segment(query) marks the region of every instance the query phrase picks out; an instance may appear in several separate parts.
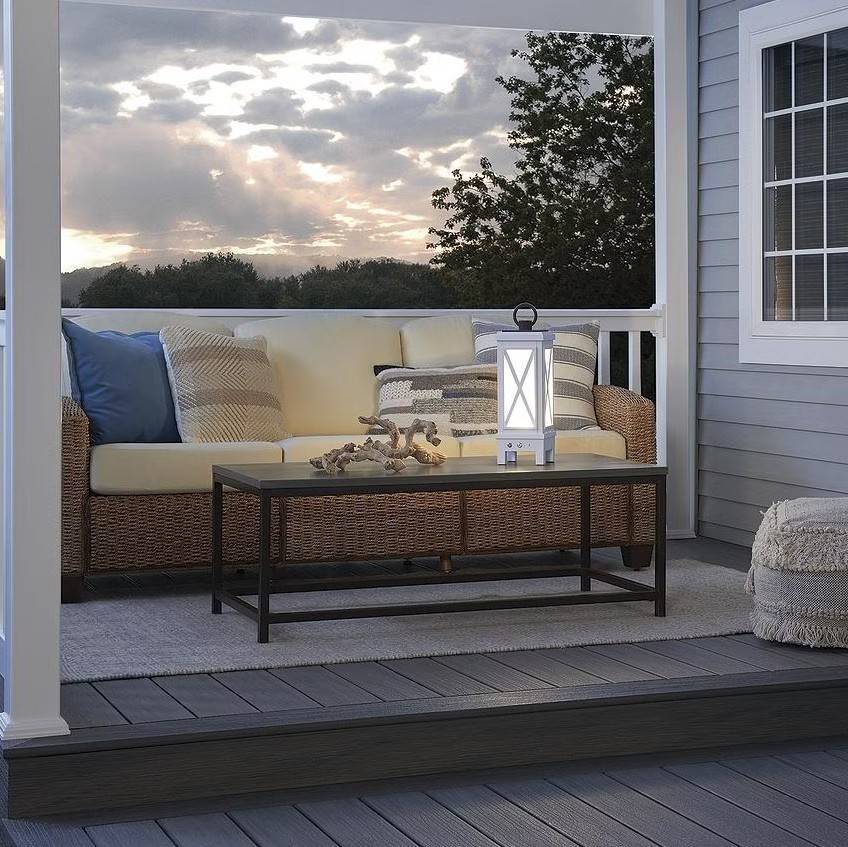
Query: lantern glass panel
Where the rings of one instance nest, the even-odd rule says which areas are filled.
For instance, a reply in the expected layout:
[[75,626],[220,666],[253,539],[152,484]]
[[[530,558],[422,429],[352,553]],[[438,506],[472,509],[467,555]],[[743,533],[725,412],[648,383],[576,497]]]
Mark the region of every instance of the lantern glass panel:
[[544,424],[546,427],[553,426],[553,406],[552,402],[553,394],[553,348],[549,347],[544,351],[545,355],[545,371],[546,375],[545,386],[545,403]]
[[536,369],[535,353],[534,349],[508,348],[504,351],[504,372],[504,428],[509,429],[527,430],[535,428],[536,422],[535,367]]

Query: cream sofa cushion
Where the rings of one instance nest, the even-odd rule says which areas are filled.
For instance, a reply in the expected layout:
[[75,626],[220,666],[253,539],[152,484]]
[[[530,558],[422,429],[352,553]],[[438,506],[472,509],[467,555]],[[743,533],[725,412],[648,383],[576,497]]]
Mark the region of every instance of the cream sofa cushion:
[[[614,431],[597,429],[591,430],[557,431],[556,436],[556,453],[589,453],[616,458],[626,459],[626,443],[623,437]],[[484,435],[482,436],[471,436],[459,439],[462,456],[496,456],[496,436]]]
[[215,464],[244,464],[282,461],[282,452],[278,444],[263,442],[248,442],[238,443],[217,443],[107,444],[93,447],[91,451],[90,476],[91,489],[96,494],[148,494],[202,492],[211,491],[211,467]]
[[[329,435],[291,437],[278,442],[283,452],[285,462],[306,462],[311,458],[322,454],[350,442],[361,443],[367,435],[358,434],[333,436]],[[458,440],[450,436],[441,436],[442,440],[439,446],[435,449],[449,457],[460,457],[460,445]],[[423,436],[418,436],[418,441],[422,441]],[[376,440],[381,436],[373,436]]]
[[400,333],[404,366],[417,368],[436,367],[450,367],[474,363],[474,344],[470,317],[466,315],[442,315],[433,317],[414,319],[401,326]]
[[331,314],[296,316],[253,321],[235,326],[236,337],[262,336],[266,339],[268,356],[275,370],[282,408],[284,429],[293,435],[331,435],[335,433],[364,433],[367,427],[358,422],[358,416],[373,414],[376,404],[376,382],[373,369],[375,364],[395,364],[401,361],[400,339],[397,326],[386,320]]

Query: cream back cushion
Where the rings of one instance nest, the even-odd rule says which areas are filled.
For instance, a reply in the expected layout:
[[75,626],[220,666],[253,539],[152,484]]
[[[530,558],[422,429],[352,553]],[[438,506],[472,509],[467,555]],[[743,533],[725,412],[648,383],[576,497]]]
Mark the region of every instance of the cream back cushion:
[[372,415],[376,404],[376,384],[373,365],[401,364],[401,351],[398,327],[389,320],[332,314],[295,316],[247,322],[234,328],[236,337],[262,335],[267,341],[267,352],[275,371],[283,412],[284,427],[293,435],[328,435],[364,433],[367,428],[358,421],[359,415]]
[[403,359],[403,364],[408,367],[420,368],[461,366],[474,363],[474,343],[470,317],[466,315],[444,315],[411,320],[402,326],[400,331]]
[[273,370],[267,357],[264,338],[237,339],[186,327],[165,327],[160,331],[175,408],[177,425],[182,441],[187,443],[210,442],[274,442],[285,437]]

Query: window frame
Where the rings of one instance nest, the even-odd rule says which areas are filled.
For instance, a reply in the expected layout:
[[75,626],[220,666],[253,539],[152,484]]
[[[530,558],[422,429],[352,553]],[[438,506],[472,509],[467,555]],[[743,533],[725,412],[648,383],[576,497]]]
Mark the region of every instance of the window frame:
[[766,183],[763,177],[763,133],[765,113],[763,99],[763,51],[767,48],[848,27],[848,0],[774,0],[739,13],[739,362],[748,363],[845,367],[848,363],[848,321],[767,321],[763,319],[764,278],[763,267],[765,254],[763,196]]

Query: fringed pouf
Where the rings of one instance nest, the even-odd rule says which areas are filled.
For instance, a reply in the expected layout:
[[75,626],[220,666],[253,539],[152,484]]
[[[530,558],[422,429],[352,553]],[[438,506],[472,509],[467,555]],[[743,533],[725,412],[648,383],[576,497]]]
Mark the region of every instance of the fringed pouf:
[[848,647],[848,498],[802,498],[776,503],[767,510],[754,541],[747,588],[754,601],[752,620],[754,634],[763,639],[801,644],[813,647]]

